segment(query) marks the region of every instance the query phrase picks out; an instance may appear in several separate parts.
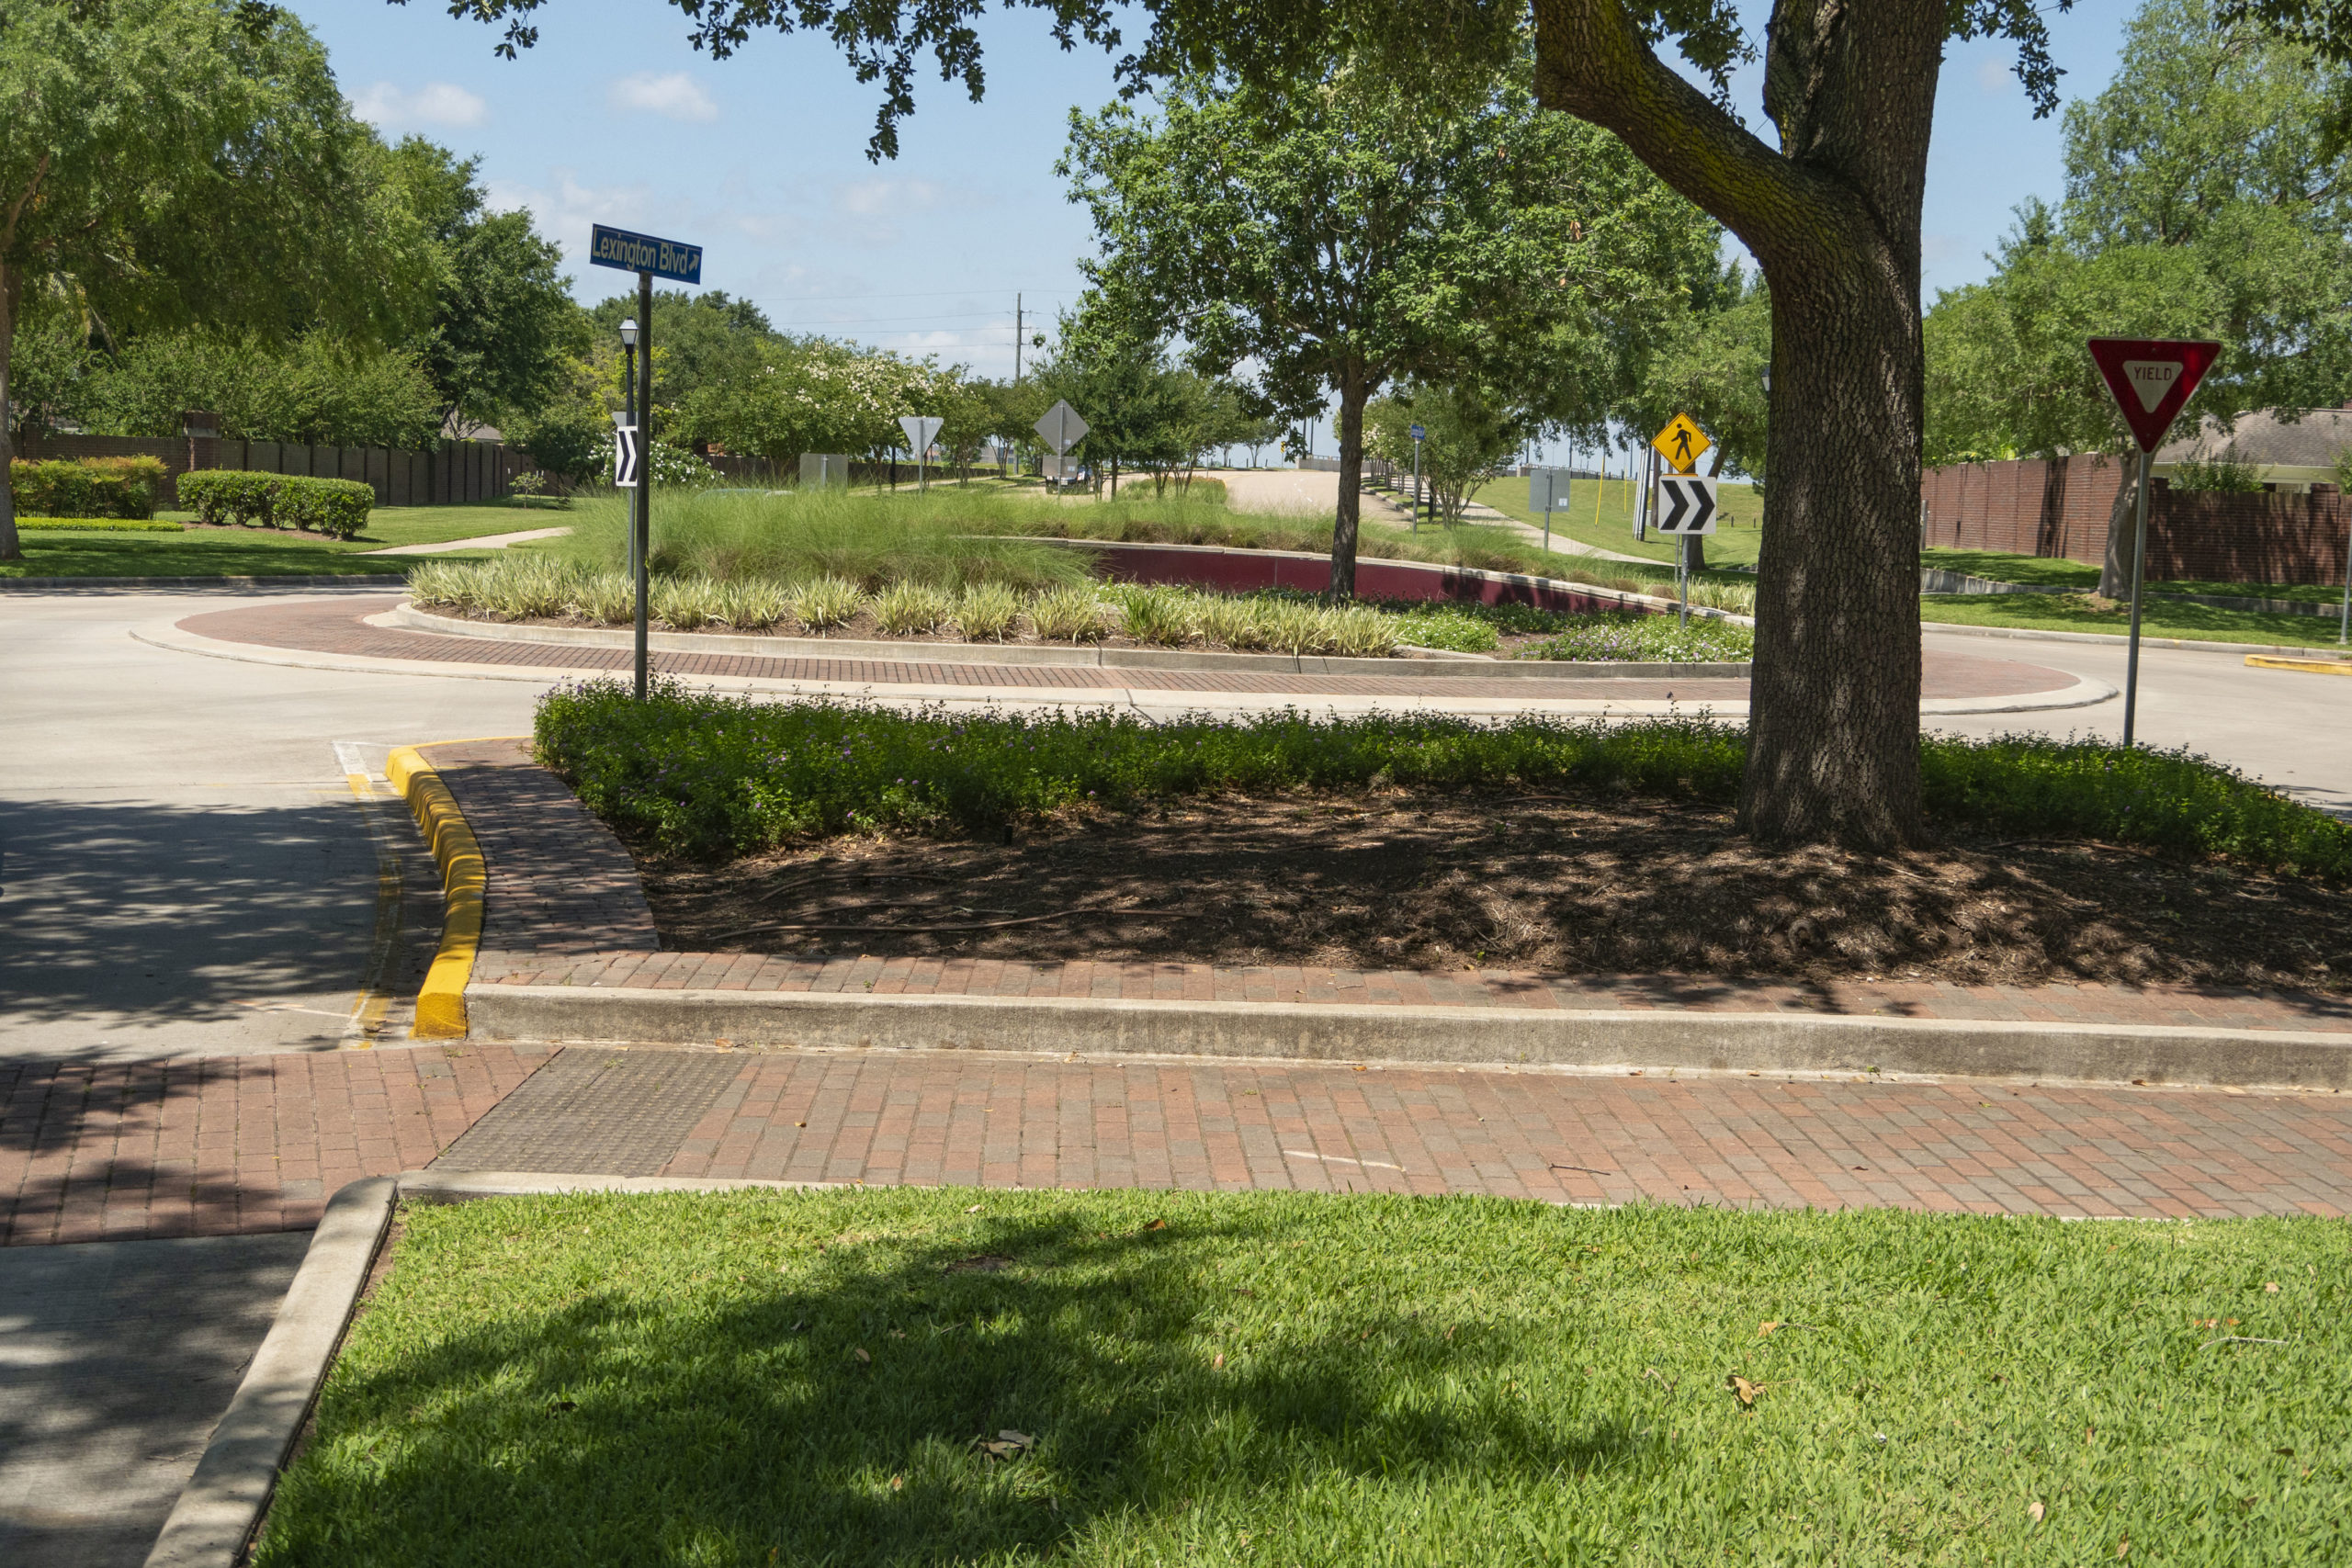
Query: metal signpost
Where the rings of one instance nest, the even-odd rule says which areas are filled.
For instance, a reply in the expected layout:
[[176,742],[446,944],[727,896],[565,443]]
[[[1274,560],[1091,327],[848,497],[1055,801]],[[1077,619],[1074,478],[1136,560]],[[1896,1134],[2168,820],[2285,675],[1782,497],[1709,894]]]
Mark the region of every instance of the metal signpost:
[[2093,338],[2086,344],[2139,448],[2135,529],[2131,578],[2131,605],[2122,742],[2128,748],[2135,742],[2136,689],[2152,456],[2220,351],[2220,344],[2208,341],[2144,340]]
[[[699,287],[703,248],[599,225],[593,225],[590,264],[637,272],[639,280],[637,327],[636,392],[632,409],[646,411],[648,426],[652,407],[653,330],[653,279],[657,276]],[[634,598],[634,671],[636,696],[642,701],[649,693],[648,557],[650,553],[651,476],[649,469],[650,446],[643,426],[628,430],[638,449],[638,482],[634,488],[631,530],[632,573]],[[621,443],[616,437],[616,479]]]
[[1542,514],[1544,533],[1543,547],[1548,556],[1550,549],[1551,516],[1554,512],[1566,512],[1569,509],[1574,470],[1547,468],[1536,468],[1530,470],[1530,509]]
[[1417,423],[1409,426],[1409,434],[1414,446],[1414,457],[1411,526],[1411,531],[1417,533],[1421,515],[1421,450],[1426,433],[1424,426]]
[[1087,434],[1090,426],[1065,400],[1059,400],[1035,423],[1035,429],[1057,459],[1055,478],[1057,481],[1066,479],[1066,458],[1069,449]]
[[944,424],[944,420],[936,416],[908,415],[899,417],[899,423],[918,459],[919,494],[927,493],[927,452]]

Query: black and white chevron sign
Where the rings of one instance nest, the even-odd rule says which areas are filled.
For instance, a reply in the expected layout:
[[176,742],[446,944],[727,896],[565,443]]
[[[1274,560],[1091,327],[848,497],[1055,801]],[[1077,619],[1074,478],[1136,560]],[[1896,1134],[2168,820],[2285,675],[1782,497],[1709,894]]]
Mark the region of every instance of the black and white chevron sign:
[[616,488],[634,488],[639,484],[641,456],[639,427],[616,423],[615,432],[614,476],[612,480]]
[[1669,536],[1709,535],[1714,533],[1717,506],[1717,481],[1702,476],[1662,476],[1659,480],[1658,516],[1654,525],[1660,534]]

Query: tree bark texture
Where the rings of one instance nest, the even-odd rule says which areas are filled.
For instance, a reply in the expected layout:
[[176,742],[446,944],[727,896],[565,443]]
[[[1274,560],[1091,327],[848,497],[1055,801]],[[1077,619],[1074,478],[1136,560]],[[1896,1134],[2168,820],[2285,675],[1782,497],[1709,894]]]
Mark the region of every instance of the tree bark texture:
[[2136,449],[2122,457],[2123,476],[2112,505],[2097,593],[2112,601],[2129,598],[2137,512],[2138,466]]
[[1343,377],[1340,385],[1338,494],[1328,594],[1333,599],[1344,601],[1354,598],[1360,517],[1363,414],[1369,393],[1366,378],[1352,374]]
[[14,325],[21,298],[22,273],[17,269],[0,265],[0,560],[22,559],[20,537],[17,527],[11,468],[14,434],[8,418]]
[[1538,90],[1544,103],[1614,130],[1657,175],[1736,232],[1759,262],[1772,289],[1773,374],[1747,775],[1739,811],[1747,832],[1768,844],[1831,840],[1877,850],[1917,841],[1921,835],[1918,760],[1919,633],[1917,540],[1924,374],[1919,294],[1919,218],[1937,76],[1951,12],[1947,0],[1776,0],[1767,53],[1764,107],[1780,130],[1777,152],[1653,55],[1622,0],[1537,0]]

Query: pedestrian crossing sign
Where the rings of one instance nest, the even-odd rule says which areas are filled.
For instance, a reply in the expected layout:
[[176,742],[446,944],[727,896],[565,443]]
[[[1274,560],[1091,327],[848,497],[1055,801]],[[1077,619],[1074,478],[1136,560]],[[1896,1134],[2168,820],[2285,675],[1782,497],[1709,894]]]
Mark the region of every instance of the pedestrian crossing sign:
[[1653,439],[1652,445],[1678,474],[1691,474],[1699,457],[1711,448],[1712,443],[1690,415],[1678,412]]

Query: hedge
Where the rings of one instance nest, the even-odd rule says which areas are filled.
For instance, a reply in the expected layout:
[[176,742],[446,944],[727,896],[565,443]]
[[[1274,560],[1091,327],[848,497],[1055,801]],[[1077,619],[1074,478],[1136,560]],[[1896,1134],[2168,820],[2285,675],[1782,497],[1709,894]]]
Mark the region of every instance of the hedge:
[[168,472],[161,460],[152,457],[118,457],[78,459],[12,460],[8,474],[16,509],[29,514],[71,518],[148,519],[154,513],[158,491]]
[[369,485],[354,481],[235,470],[198,470],[183,475],[177,487],[182,504],[196,511],[203,523],[299,528],[345,540],[364,531],[375,497]]

